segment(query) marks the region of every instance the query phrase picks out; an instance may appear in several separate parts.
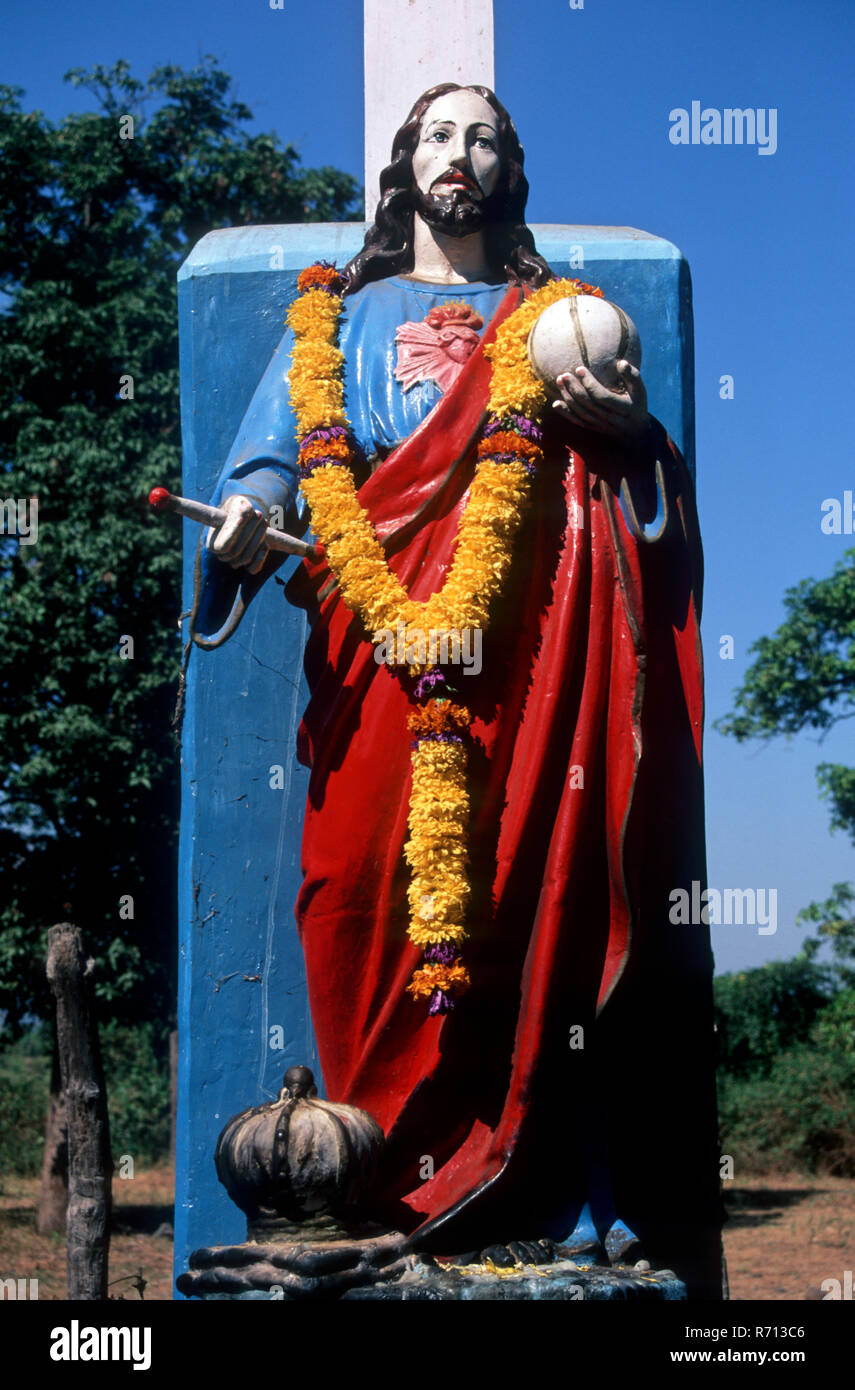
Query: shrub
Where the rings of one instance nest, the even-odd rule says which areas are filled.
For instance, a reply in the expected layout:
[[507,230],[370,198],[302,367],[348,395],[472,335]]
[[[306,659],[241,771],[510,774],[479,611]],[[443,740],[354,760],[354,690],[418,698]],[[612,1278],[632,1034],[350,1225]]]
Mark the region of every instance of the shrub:
[[801,956],[789,961],[773,961],[761,967],[719,976],[713,982],[721,1064],[731,1076],[747,1079],[767,1073],[782,1052],[806,1040],[817,1017],[827,1004],[832,985],[828,970]]
[[100,1035],[108,1100],[112,1154],[116,1163],[122,1154],[131,1154],[137,1164],[157,1161],[167,1155],[169,1140],[168,1028],[152,1022],[124,1026],[112,1020],[100,1026]]
[[742,1172],[759,1172],[780,1168],[855,1177],[855,1053],[819,1049],[812,1033],[811,1040],[783,1052],[775,1059],[767,1075],[746,1079],[725,1074],[719,1077],[719,1108],[722,1151],[737,1156]]
[[45,1122],[50,1080],[50,1058],[43,1056],[21,1055],[14,1046],[0,1053],[0,1158],[0,1179],[10,1174],[33,1176],[40,1172],[44,1147]]
[[[116,1164],[122,1154],[131,1154],[137,1164],[154,1162],[167,1155],[169,1140],[168,1028],[152,1022],[126,1026],[111,1020],[101,1024],[99,1030],[107,1093],[112,1152]],[[0,1174],[35,1175],[40,1172],[44,1145],[44,1131],[50,1079],[50,1030],[33,1028],[0,1052]]]

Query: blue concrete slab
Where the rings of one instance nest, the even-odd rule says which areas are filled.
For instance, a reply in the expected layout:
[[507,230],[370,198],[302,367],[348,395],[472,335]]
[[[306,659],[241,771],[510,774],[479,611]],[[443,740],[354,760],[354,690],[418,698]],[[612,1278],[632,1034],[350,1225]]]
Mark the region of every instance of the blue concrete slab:
[[[306,1063],[320,1077],[292,908],[300,883],[300,843],[308,773],[295,761],[295,735],[307,694],[302,669],[306,616],[285,602],[280,582],[265,584],[234,637],[218,652],[194,651],[189,665],[182,749],[182,797],[179,898],[179,1077],[176,1168],[175,1264],[183,1272],[190,1251],[201,1246],[242,1241],[245,1221],[217,1181],[212,1155],[218,1134],[232,1113],[275,1097],[287,1066]],[[361,223],[259,227],[212,232],[196,246],[179,273],[184,495],[208,500],[252,394],[280,338],[299,269],[320,258],[343,264],[360,248],[365,230]],[[533,226],[536,244],[557,273],[595,282],[630,314],[640,330],[650,405],[693,467],[694,442],[691,286],[687,264],[672,244],[633,228]],[[185,522],[184,608],[191,606],[197,526]],[[287,580],[295,562],[288,561],[277,578]]]

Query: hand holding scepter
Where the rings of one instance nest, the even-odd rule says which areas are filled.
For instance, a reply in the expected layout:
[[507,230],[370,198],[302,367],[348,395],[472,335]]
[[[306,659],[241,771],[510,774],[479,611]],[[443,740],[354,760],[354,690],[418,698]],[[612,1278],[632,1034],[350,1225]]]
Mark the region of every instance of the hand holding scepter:
[[319,558],[317,550],[310,544],[267,525],[265,519],[248,498],[238,495],[228,498],[222,507],[215,507],[170,493],[165,487],[155,487],[149,494],[149,502],[157,511],[169,511],[199,522],[211,528],[207,543],[217,557],[234,568],[245,568],[256,574],[262,567],[269,549],[314,560]]

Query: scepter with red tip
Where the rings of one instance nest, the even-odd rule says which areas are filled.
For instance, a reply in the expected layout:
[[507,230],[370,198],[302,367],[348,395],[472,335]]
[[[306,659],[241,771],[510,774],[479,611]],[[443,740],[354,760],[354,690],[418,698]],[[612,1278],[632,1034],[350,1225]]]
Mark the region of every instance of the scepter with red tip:
[[[166,488],[159,486],[152,489],[148,498],[150,504],[156,511],[168,511],[217,529],[226,521],[227,517],[225,510],[170,493]],[[312,545],[277,529],[267,527],[263,537],[269,549],[314,560],[319,558],[317,551]]]

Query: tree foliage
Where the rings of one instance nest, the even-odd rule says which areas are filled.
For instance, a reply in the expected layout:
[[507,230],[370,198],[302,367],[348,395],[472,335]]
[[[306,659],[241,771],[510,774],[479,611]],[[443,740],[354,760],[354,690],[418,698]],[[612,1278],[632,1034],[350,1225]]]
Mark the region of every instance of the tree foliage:
[[[38,541],[25,545],[5,508],[5,536],[0,536],[0,744],[3,754],[0,770],[0,1003],[13,1027],[46,1007],[42,934],[51,923],[74,916],[98,961],[99,994],[123,1018],[164,1016],[174,995],[177,762],[170,726],[179,656],[179,530],[150,515],[144,499],[156,483],[177,487],[180,475],[175,272],[193,243],[211,228],[249,223],[338,220],[357,215],[355,180],[332,169],[302,170],[295,150],[272,135],[248,133],[249,110],[230,96],[231,79],[210,58],[193,71],[161,66],[142,83],[124,62],[69,74],[68,81],[91,92],[98,109],[51,124],[40,112],[24,110],[19,90],[0,86],[0,500],[38,499]],[[133,917],[119,917],[121,895],[133,897]],[[123,659],[123,637],[133,637],[133,659]]]
[[737,1078],[767,1074],[778,1055],[788,1047],[806,1040],[819,1012],[828,1002],[831,990],[831,972],[803,955],[789,961],[773,961],[761,967],[718,976],[714,983],[716,1015],[720,1060],[726,1071]]
[[[111,1145],[115,1167],[124,1154],[131,1154],[137,1164],[149,1164],[168,1156],[170,1131],[168,1055],[168,1032],[166,1026],[150,1020],[130,1026],[111,1018],[101,1022],[99,1034],[108,1102]],[[4,1122],[0,1130],[0,1185],[7,1174],[34,1175],[41,1170],[45,1138],[45,1116],[50,1082],[53,1027],[32,1028],[0,1052],[0,1110]]]
[[831,1173],[843,1177],[855,1177],[855,1053],[825,1049],[814,1038],[787,1049],[777,1057],[766,1075],[741,1079],[725,1074],[719,1083],[719,1113],[722,1150],[736,1157],[739,1175],[775,1170]]
[[[734,699],[735,711],[716,723],[717,729],[742,741],[752,738],[769,739],[779,734],[792,735],[809,728],[824,733],[841,721],[855,716],[855,549],[848,551],[825,580],[805,580],[787,591],[783,602],[788,616],[772,637],[761,637],[750,650],[757,655]],[[847,830],[855,843],[855,769],[839,764],[822,763],[817,770],[821,793],[830,801],[832,828]]]
[[[781,1168],[855,1176],[855,922],[852,911],[855,898],[850,884],[836,884],[828,901],[806,908],[799,920],[817,924],[818,936],[808,938],[797,958],[718,977],[714,982],[719,1048],[719,1109],[722,1151],[738,1157],[742,1173]],[[818,954],[824,940],[832,943],[831,961],[819,965]]]
[[806,940],[803,948],[804,956],[813,961],[823,943],[830,943],[833,974],[839,987],[848,990],[855,988],[855,891],[851,883],[836,883],[828,899],[820,903],[812,903],[798,914],[797,922],[802,925],[813,924],[817,926],[817,936]]

